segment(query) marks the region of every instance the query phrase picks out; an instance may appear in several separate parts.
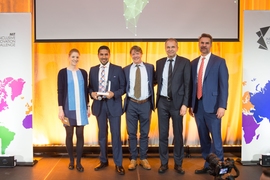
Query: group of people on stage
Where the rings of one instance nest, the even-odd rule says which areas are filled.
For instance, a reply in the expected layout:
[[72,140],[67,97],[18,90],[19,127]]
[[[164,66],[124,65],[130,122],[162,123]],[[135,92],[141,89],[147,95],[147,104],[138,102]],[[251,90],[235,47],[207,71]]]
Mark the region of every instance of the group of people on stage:
[[[170,119],[172,119],[172,123],[174,139],[174,147],[173,154],[175,171],[181,174],[186,173],[182,167],[184,155],[183,136],[183,117],[189,109],[190,115],[195,117],[200,140],[202,155],[204,159],[211,153],[215,153],[220,160],[224,160],[221,133],[221,119],[224,115],[227,106],[228,92],[228,70],[224,59],[211,53],[212,39],[210,34],[203,33],[199,38],[199,47],[201,55],[192,61],[177,54],[178,48],[178,43],[176,39],[170,38],[165,41],[165,49],[167,56],[156,61],[156,71],[154,65],[142,61],[143,50],[138,46],[134,46],[129,50],[133,63],[123,68],[109,62],[110,56],[110,49],[106,46],[100,46],[98,52],[99,64],[90,68],[89,77],[87,77],[87,72],[77,66],[80,54],[76,48],[69,51],[69,66],[60,70],[58,76],[58,91],[59,119],[63,120],[66,116],[70,122],[70,126],[64,125],[66,132],[66,147],[70,158],[69,169],[74,169],[73,143],[72,141],[74,128],[77,136],[76,149],[76,169],[81,172],[85,171],[81,163],[84,141],[83,131],[91,112],[96,117],[98,126],[98,140],[100,147],[100,162],[95,168],[96,172],[108,166],[107,146],[108,136],[108,121],[111,128],[113,158],[116,170],[121,175],[125,175],[125,170],[122,164],[123,157],[122,152],[121,131],[121,115],[125,112],[128,136],[130,156],[130,163],[127,170],[135,170],[138,164],[149,171],[151,167],[147,159],[149,132],[151,120],[151,114],[157,107],[158,117],[160,166],[157,173],[163,173],[167,171],[169,158],[168,140]],[[209,172],[209,165],[206,161],[201,169],[194,170],[197,175]],[[122,107],[122,96],[126,92],[126,96]],[[93,99],[91,107],[89,103],[89,95]],[[140,133],[138,144],[137,134],[138,128]],[[154,85],[157,85],[157,93],[154,92]],[[139,150],[136,148],[139,143]]]

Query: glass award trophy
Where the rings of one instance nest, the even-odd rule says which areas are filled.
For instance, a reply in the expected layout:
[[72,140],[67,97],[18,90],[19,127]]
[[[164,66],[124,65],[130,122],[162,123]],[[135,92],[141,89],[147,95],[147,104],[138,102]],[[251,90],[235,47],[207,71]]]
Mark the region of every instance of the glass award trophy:
[[107,81],[106,83],[105,81],[105,91],[103,92],[97,92],[97,95],[101,98],[105,96],[105,99],[107,95],[109,95],[108,91],[110,91],[111,85],[111,81]]

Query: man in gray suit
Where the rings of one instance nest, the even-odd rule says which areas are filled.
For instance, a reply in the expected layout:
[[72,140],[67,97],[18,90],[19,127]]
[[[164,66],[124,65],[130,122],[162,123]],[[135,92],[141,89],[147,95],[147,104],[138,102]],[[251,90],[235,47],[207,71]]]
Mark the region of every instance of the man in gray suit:
[[154,82],[154,66],[151,64],[142,62],[142,49],[138,46],[133,46],[130,51],[130,54],[134,62],[124,68],[124,72],[126,79],[126,95],[124,107],[124,111],[126,112],[126,118],[129,141],[130,159],[131,159],[130,163],[128,167],[129,170],[135,170],[137,165],[137,159],[138,153],[137,146],[137,142],[138,120],[140,124],[139,131],[140,129],[140,139],[139,143],[140,145],[139,149],[140,157],[140,165],[145,169],[150,170],[151,166],[147,160],[148,142],[148,137],[150,126],[152,109],[153,111],[155,107],[154,104],[154,88],[153,90]]
[[182,133],[183,129],[183,116],[186,114],[189,100],[190,83],[191,73],[191,66],[189,60],[176,54],[178,48],[178,44],[177,40],[172,38],[166,40],[165,45],[165,49],[168,56],[161,59],[156,62],[156,80],[158,85],[157,94],[158,123],[159,125],[159,150],[161,165],[158,171],[160,173],[164,173],[168,168],[168,161],[169,157],[168,148],[169,121],[171,117],[172,119],[174,140],[174,163],[175,161],[174,169],[180,174],[184,174],[185,172],[182,168],[182,164],[184,156],[183,137]]

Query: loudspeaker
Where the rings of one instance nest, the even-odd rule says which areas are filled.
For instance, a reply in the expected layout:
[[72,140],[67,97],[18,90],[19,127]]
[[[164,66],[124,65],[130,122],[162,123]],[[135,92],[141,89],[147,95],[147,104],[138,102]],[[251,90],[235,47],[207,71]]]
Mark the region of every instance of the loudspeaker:
[[14,156],[10,156],[0,155],[0,167],[15,167],[16,165],[16,159],[15,161]]

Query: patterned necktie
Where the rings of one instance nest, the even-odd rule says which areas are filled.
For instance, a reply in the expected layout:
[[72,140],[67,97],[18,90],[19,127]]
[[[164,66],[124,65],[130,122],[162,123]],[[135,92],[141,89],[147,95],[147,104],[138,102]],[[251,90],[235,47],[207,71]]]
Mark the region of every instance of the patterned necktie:
[[172,92],[171,88],[172,82],[172,64],[173,60],[171,59],[167,60],[170,62],[168,72],[168,80],[167,89],[167,93],[169,98],[172,98]]
[[197,85],[197,97],[199,100],[202,96],[203,78],[202,80],[203,74],[203,70],[205,57],[203,57],[201,61],[201,62],[198,74]]
[[134,91],[134,95],[138,100],[141,96],[141,74],[139,66],[141,65],[136,65],[137,69],[136,68],[135,82]]
[[105,66],[102,66],[101,69],[101,71],[99,83],[99,92],[105,92]]

